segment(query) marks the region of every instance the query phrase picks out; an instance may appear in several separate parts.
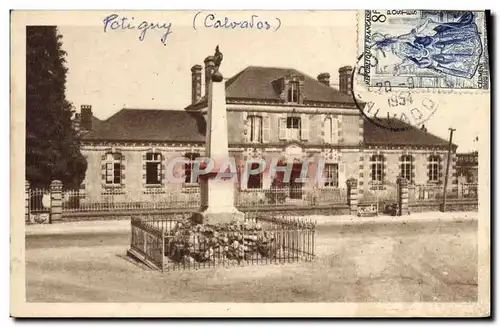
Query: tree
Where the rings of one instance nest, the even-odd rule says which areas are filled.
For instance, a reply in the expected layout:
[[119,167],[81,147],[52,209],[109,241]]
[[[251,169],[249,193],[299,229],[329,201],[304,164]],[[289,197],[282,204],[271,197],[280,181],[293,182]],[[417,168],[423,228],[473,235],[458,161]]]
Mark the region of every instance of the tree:
[[27,34],[26,65],[26,178],[34,188],[41,188],[48,187],[51,181],[57,179],[62,181],[65,188],[70,189],[77,189],[84,179],[87,166],[86,161],[79,149],[80,145],[79,138],[72,124],[73,109],[71,103],[67,101],[65,94],[66,74],[65,59],[66,53],[62,48],[61,36],[55,26],[28,26],[26,30]]

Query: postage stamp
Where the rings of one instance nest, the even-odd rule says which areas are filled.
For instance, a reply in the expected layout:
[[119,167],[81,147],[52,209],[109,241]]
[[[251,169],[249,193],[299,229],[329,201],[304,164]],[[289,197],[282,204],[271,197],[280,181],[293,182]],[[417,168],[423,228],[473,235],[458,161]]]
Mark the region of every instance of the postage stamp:
[[381,82],[390,81],[393,87],[429,88],[465,89],[489,90],[489,77],[487,37],[485,11],[447,11],[425,10],[365,10],[364,17],[363,43],[365,74],[365,83],[373,87]]

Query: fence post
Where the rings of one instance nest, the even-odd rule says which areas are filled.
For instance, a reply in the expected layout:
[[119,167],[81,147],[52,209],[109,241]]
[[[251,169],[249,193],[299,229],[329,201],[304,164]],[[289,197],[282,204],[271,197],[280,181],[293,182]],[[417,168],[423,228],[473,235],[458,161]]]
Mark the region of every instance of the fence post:
[[58,180],[51,181],[50,188],[51,203],[50,210],[50,223],[57,222],[62,220],[62,182]]
[[357,186],[358,182],[356,178],[351,178],[347,180],[347,193],[348,203],[351,215],[357,215],[358,203],[358,193]]
[[26,179],[25,184],[25,222],[29,222],[30,208],[30,184]]
[[404,178],[399,177],[397,180],[397,186],[398,184],[397,190],[398,194],[397,195],[399,212],[398,213],[399,216],[405,215],[409,214],[408,193],[408,181]]

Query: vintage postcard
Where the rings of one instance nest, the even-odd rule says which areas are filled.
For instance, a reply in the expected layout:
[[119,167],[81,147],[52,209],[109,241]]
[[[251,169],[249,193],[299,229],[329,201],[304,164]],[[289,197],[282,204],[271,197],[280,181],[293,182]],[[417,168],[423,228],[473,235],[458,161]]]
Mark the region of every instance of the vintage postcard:
[[17,317],[490,317],[490,60],[488,43],[489,11],[409,10],[340,11],[11,11],[11,184],[11,315]]

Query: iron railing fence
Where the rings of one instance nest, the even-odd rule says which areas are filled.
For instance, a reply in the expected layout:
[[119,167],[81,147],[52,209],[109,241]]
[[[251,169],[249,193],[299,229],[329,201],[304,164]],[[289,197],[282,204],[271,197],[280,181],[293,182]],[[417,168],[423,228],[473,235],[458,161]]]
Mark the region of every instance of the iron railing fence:
[[[409,203],[417,203],[438,202],[443,200],[444,194],[444,185],[408,185],[408,195]],[[456,185],[447,187],[446,194],[446,198],[449,200],[457,200],[464,199],[477,200],[478,196],[478,188],[477,184],[460,184]]]
[[50,207],[51,197],[50,190],[46,189],[29,189],[29,195],[28,207],[29,213],[34,213],[32,214],[50,212]]
[[275,187],[267,189],[254,189],[236,190],[235,195],[235,205],[239,207],[250,206],[286,206],[290,205],[315,206],[335,204],[347,204],[347,190],[344,188],[305,188],[298,186],[291,187]]
[[240,223],[209,225],[196,225],[191,223],[189,219],[181,219],[174,217],[162,217],[156,216],[136,217],[131,220],[132,233],[131,242],[131,252],[137,258],[149,266],[159,270],[197,269],[220,266],[283,263],[295,262],[300,260],[311,261],[315,256],[315,223],[295,217],[279,216],[264,216],[257,214],[248,214],[244,222]]
[[90,197],[83,191],[63,191],[63,212],[91,212],[133,210],[156,210],[176,208],[190,209],[199,208],[200,204],[200,193],[198,188],[190,188],[177,192],[170,192],[146,194],[140,198],[135,198],[126,193],[113,191],[103,193],[97,196]]
[[[200,188],[190,188],[180,191],[169,191],[162,193],[154,193],[145,195],[141,198],[133,198],[129,194],[121,192],[107,192],[90,198],[84,190],[72,190],[64,191],[62,197],[62,212],[100,212],[146,210],[157,210],[178,208],[187,209],[198,209],[201,204]],[[257,189],[235,190],[235,207],[242,207],[296,206],[320,206],[342,204],[347,204],[347,189],[335,188],[313,188],[285,187],[283,188]]]

